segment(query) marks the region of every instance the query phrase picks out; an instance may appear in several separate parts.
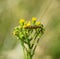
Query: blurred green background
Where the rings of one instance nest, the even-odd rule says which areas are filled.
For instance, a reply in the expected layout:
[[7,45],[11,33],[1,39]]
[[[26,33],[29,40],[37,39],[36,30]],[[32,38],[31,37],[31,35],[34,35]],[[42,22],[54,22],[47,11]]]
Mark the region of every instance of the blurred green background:
[[0,59],[23,59],[23,51],[21,45],[18,43],[20,43],[12,34],[13,28],[18,25],[18,22],[20,18],[25,18],[23,19],[29,20],[33,17],[37,17],[39,21],[40,20],[44,25],[45,27],[45,33],[42,37],[36,49],[35,55],[34,55],[33,59],[60,59],[60,0],[0,0]]

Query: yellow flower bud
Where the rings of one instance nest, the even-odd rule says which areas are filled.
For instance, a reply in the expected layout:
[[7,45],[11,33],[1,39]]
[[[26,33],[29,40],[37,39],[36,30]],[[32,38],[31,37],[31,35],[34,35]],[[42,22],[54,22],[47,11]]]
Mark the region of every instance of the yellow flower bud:
[[32,21],[36,21],[37,19],[38,18],[34,17],[33,16]]
[[25,20],[24,19],[20,19],[19,24],[20,22],[20,24],[25,22]]
[[36,22],[36,25],[40,25],[41,23],[40,22]]
[[30,26],[31,25],[30,20],[27,24],[27,26]]

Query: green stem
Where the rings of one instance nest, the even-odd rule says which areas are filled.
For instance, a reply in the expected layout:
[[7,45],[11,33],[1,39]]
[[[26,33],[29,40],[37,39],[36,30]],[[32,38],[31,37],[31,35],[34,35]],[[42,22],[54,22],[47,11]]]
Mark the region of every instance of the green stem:
[[24,53],[24,59],[32,59],[31,50],[32,49],[28,49],[28,51],[24,48],[23,47]]
[[27,54],[27,59],[32,59],[32,57],[30,53]]

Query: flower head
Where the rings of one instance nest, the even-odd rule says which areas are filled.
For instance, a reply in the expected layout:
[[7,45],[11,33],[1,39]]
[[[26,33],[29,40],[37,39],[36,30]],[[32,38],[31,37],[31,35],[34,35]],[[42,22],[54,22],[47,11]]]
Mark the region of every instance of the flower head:
[[40,22],[36,22],[36,25],[40,25],[41,23]]
[[27,24],[27,26],[30,26],[31,25],[30,20]]
[[33,16],[32,21],[36,21],[37,19],[38,18],[34,17]]
[[22,24],[26,21],[24,19],[20,19],[19,23]]

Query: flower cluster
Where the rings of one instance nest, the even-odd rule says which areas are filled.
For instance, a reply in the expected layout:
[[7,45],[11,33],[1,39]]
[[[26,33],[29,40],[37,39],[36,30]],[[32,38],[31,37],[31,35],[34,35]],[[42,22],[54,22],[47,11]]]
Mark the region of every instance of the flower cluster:
[[[24,19],[20,19],[19,21],[19,25],[18,26],[14,28],[13,35],[14,35],[20,40],[21,44],[26,51],[28,55],[30,55],[31,58],[29,59],[32,59],[32,57],[34,54],[37,44],[38,43],[40,38],[44,32],[44,28],[43,23],[42,25],[40,21],[39,20],[38,22],[36,17],[33,17],[31,21],[25,21]],[[27,44],[27,48],[26,46]],[[27,57],[27,59],[28,59],[28,58]]]

